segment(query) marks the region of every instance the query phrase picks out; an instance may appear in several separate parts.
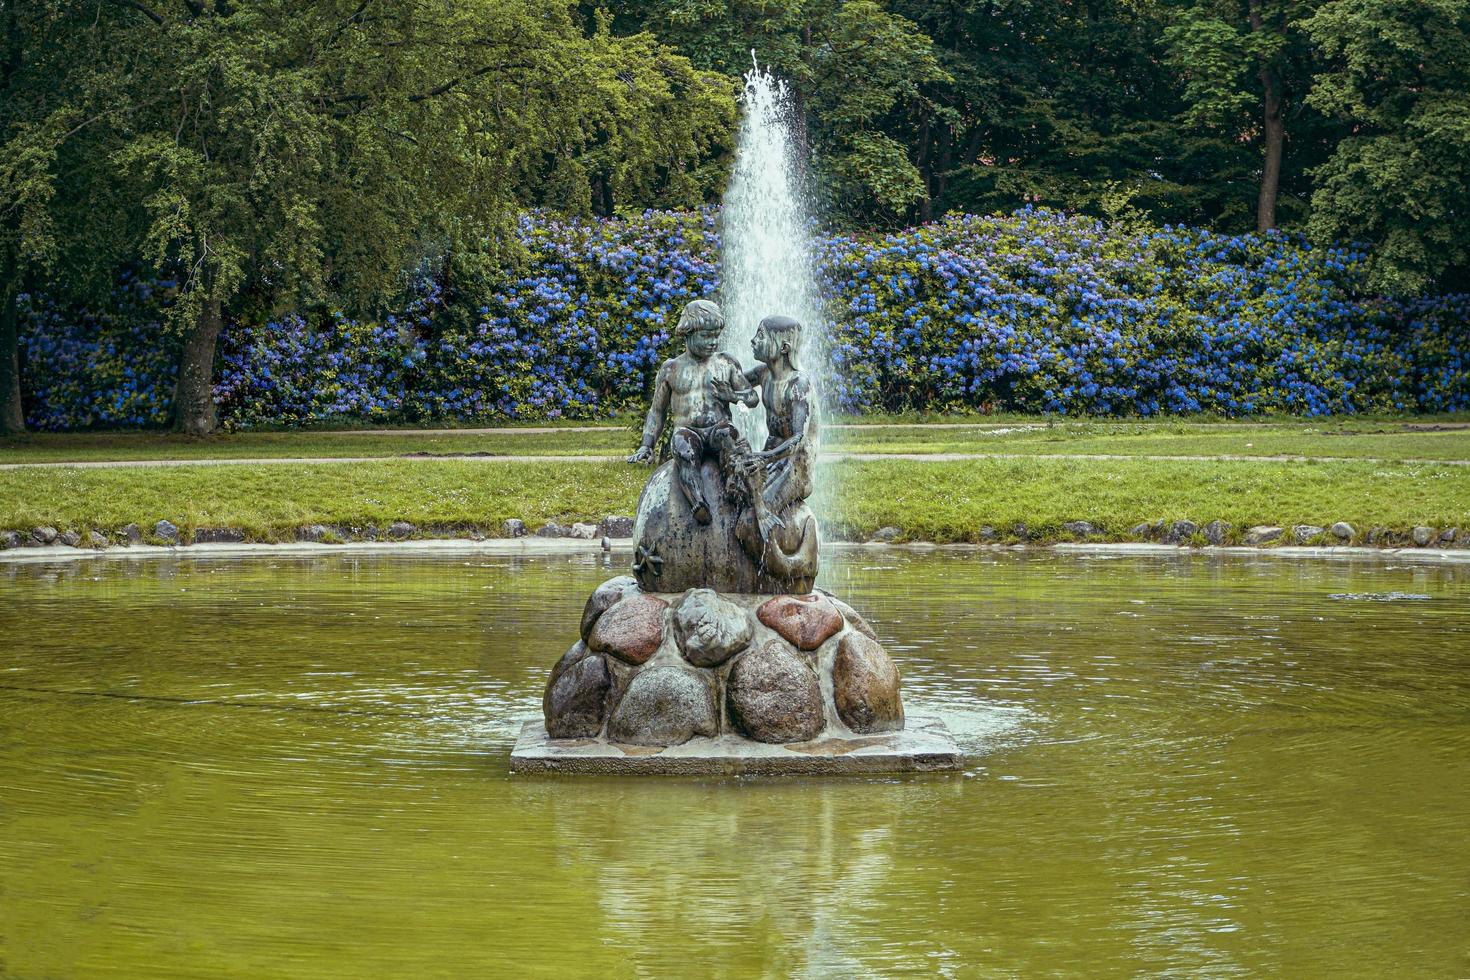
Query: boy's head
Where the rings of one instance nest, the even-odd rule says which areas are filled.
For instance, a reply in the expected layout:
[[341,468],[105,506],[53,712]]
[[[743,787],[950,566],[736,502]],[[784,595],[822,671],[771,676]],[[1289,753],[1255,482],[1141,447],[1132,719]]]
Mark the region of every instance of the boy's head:
[[693,300],[685,306],[676,328],[676,335],[684,337],[691,352],[700,357],[710,356],[718,348],[719,338],[725,324],[723,315],[717,304],[708,300]]
[[752,341],[753,354],[758,361],[771,365],[784,357],[793,368],[797,367],[797,357],[800,346],[801,324],[791,316],[773,315],[762,320]]

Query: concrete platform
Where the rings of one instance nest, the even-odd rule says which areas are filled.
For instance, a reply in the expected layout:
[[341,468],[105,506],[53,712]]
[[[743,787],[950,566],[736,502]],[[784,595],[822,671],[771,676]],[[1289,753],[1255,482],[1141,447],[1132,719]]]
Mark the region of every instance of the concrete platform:
[[904,731],[871,735],[827,738],[805,743],[770,745],[727,734],[716,738],[695,738],[681,745],[662,748],[611,743],[596,739],[550,740],[540,718],[526,720],[511,756],[511,772],[524,774],[545,773],[616,775],[851,775],[915,772],[955,771],[963,767],[964,758],[943,721],[932,717],[909,717]]

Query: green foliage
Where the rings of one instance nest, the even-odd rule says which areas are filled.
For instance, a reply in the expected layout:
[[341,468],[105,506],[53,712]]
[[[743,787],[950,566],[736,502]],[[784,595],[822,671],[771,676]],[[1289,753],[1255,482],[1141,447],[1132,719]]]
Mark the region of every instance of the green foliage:
[[1311,227],[1319,237],[1352,237],[1376,243],[1370,266],[1371,283],[1384,291],[1416,293],[1445,278],[1464,280],[1470,270],[1470,79],[1470,3],[1465,0],[1331,0],[1306,25],[1327,61],[1309,101],[1342,119],[1352,130],[1318,171]]

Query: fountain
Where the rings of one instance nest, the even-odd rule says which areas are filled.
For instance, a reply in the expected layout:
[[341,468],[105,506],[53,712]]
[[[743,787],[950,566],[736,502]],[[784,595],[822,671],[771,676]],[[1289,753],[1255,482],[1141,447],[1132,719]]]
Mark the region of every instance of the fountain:
[[[675,330],[686,350],[661,365],[639,447],[628,462],[649,463],[666,428],[671,458],[652,473],[637,505],[632,572],[602,583],[585,603],[578,640],[553,668],[543,698],[543,718],[526,722],[511,757],[513,771],[688,773],[879,772],[957,769],[963,759],[942,720],[905,716],[897,668],[862,615],[832,593],[814,588],[819,568],[820,528],[811,506],[820,424],[820,384],[807,369],[821,326],[804,215],[792,170],[784,87],[758,68],[747,74],[746,111],[726,213],[725,310],[710,300],[694,300],[684,308]],[[747,370],[736,355],[742,344],[757,363]]]

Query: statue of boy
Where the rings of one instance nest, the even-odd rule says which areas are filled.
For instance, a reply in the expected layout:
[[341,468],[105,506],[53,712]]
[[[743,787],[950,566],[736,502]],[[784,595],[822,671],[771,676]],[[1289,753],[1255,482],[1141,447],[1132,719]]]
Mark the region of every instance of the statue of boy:
[[811,382],[798,364],[802,325],[792,317],[776,315],[763,318],[752,341],[753,354],[758,364],[744,374],[748,383],[761,386],[761,400],[765,406],[768,435],[764,448],[742,463],[751,486],[752,503],[762,539],[767,539],[775,529],[785,526],[779,515],[790,506],[807,498],[812,491],[817,422]]
[[654,396],[645,423],[639,449],[627,458],[629,463],[652,463],[653,447],[668,420],[674,427],[671,439],[677,481],[698,524],[711,522],[710,504],[704,499],[699,471],[700,463],[711,455],[719,459],[722,472],[729,476],[734,458],[749,453],[749,447],[732,422],[730,405],[737,401],[752,409],[760,398],[734,359],[717,351],[725,320],[717,304],[707,300],[695,300],[685,306],[675,332],[686,340],[686,352],[664,362],[658,371]]

